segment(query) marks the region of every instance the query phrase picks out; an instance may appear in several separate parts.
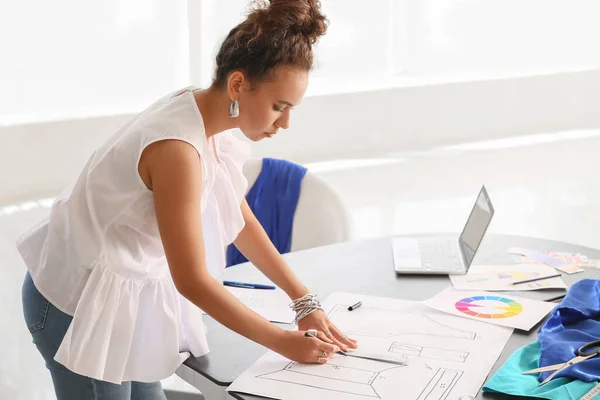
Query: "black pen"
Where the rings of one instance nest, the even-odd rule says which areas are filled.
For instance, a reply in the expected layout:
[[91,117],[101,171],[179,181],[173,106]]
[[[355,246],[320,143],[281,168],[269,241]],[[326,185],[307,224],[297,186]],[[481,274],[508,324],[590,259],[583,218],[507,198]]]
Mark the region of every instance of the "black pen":
[[556,274],[554,275],[538,277],[530,279],[518,281],[511,282],[510,284],[512,285],[516,285],[520,284],[533,282],[541,280],[549,279],[559,277],[562,275],[560,274]]
[[356,309],[362,305],[362,301],[361,303],[360,301],[348,307],[348,311],[352,311]]

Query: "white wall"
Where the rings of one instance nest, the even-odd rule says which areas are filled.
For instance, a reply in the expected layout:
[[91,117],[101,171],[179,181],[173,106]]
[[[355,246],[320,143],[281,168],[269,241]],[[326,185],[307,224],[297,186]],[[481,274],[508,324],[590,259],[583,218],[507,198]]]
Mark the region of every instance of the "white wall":
[[[321,160],[347,156],[364,156],[479,140],[568,129],[600,127],[600,69],[586,71],[517,78],[399,87],[381,90],[344,94],[308,97],[293,114],[292,128],[274,138],[254,145],[254,155],[282,157],[301,162]],[[0,204],[28,199],[34,196],[51,196],[75,179],[80,168],[94,149],[117,128],[130,119],[130,115],[56,122],[22,126],[0,127]]]

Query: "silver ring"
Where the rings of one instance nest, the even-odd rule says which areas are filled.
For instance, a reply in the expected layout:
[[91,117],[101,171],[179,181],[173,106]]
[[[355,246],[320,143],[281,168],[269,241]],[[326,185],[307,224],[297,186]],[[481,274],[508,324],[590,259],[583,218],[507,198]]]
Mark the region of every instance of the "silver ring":
[[347,336],[346,335],[342,335],[339,340],[343,340],[347,338]]
[[319,336],[318,335],[318,330],[316,329],[308,329],[307,332],[315,337]]
[[326,358],[328,355],[328,353],[324,351],[322,353],[322,357]]
[[321,359],[321,357],[318,357],[317,362],[318,363],[320,363]]
[[332,335],[332,333],[328,331],[326,334],[327,337],[331,337]]

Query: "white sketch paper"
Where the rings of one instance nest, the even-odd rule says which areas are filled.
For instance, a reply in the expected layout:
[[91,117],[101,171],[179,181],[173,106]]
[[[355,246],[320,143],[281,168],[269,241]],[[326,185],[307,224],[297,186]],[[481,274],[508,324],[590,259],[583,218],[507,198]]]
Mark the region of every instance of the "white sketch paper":
[[[268,352],[237,379],[227,390],[254,394],[279,399],[302,400],[306,399],[349,400],[371,399],[394,400],[451,400],[463,395],[476,395],[512,333],[512,329],[469,320],[436,311],[416,302],[343,293],[334,293],[323,302],[324,309],[339,329],[359,342],[357,351],[407,357],[409,361],[407,366],[397,365],[339,355],[332,356],[328,364],[299,364],[286,359],[275,352]],[[359,301],[364,304],[353,311],[348,311],[346,307]]]
[[285,323],[292,323],[295,318],[295,313],[289,306],[291,301],[285,292],[279,288],[274,290],[256,289],[250,289],[226,286],[229,291],[248,307],[268,320],[272,322]]
[[533,279],[539,277],[555,275],[557,271],[553,268],[544,264],[536,263],[523,263],[525,264],[503,265],[472,265],[466,275],[449,275],[450,279],[454,288],[458,290],[508,291],[527,291],[547,289],[568,289],[561,277],[558,277],[514,285],[511,285],[512,282],[523,280]]

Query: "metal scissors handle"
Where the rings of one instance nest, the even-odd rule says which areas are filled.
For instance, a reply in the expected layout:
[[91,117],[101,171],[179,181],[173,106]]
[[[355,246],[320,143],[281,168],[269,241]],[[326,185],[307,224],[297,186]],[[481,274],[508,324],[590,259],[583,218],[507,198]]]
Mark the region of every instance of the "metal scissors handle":
[[564,363],[556,364],[544,367],[542,367],[523,372],[523,374],[530,374],[543,372],[554,371],[552,374],[547,377],[544,381],[540,383],[540,386],[546,384],[551,380],[559,373],[573,365],[600,354],[600,340],[596,340],[585,344],[576,351],[577,356]]
[[593,356],[598,355],[600,354],[600,340],[596,340],[588,343],[582,346],[577,350],[577,354],[580,356],[585,356],[589,357]]

